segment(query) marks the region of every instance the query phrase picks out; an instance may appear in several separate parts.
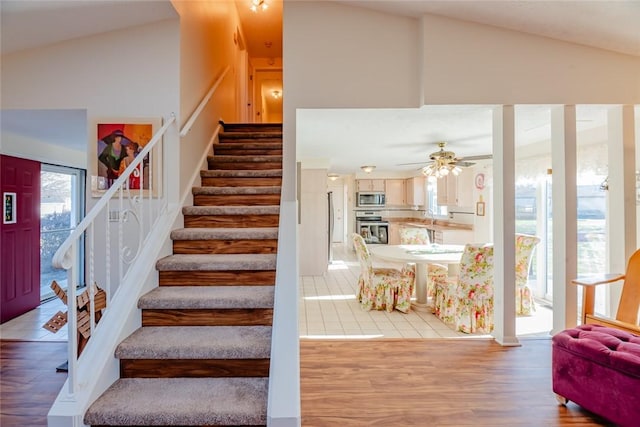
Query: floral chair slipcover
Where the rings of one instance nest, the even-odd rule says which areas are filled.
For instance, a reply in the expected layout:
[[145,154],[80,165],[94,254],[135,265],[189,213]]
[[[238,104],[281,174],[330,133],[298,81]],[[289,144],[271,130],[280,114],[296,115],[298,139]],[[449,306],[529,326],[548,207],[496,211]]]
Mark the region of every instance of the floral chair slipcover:
[[363,309],[370,310],[385,310],[390,313],[395,309],[404,313],[408,313],[411,305],[411,298],[414,288],[414,275],[409,271],[390,268],[373,268],[370,253],[363,238],[359,234],[353,233],[352,238],[361,269],[358,285],[357,299]]
[[420,227],[415,227],[399,226],[399,232],[400,240],[401,244],[418,244],[427,245],[431,243],[429,238],[428,229]]
[[489,333],[493,330],[493,246],[489,244],[466,244],[461,259],[459,277],[448,282],[446,286],[437,285],[435,295],[434,314],[446,323],[455,324],[456,330],[468,333],[480,332]]
[[[431,243],[429,238],[428,229],[421,227],[414,227],[400,226],[399,229],[400,243],[404,245],[408,244],[427,245]],[[446,285],[448,271],[447,267],[437,264],[428,264],[427,273],[427,297],[434,297],[436,284],[437,282],[441,287]],[[415,264],[407,264],[406,268],[411,270],[415,276]]]
[[535,311],[534,299],[530,288],[527,286],[529,270],[533,256],[533,251],[536,245],[540,242],[540,238],[534,236],[522,234],[516,234],[516,245],[515,243],[516,253],[516,315],[531,315],[531,311]]

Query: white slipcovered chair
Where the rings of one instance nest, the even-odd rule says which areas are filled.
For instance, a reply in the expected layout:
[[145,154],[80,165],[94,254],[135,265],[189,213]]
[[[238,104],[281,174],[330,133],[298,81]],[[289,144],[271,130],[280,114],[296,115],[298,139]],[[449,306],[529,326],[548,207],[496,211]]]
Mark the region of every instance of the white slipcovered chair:
[[468,333],[479,332],[490,333],[493,329],[493,244],[466,244],[460,262],[459,276],[451,280],[445,285],[436,284],[434,300],[434,314],[444,322],[455,325],[456,330]]
[[531,315],[532,311],[535,311],[535,305],[532,292],[528,285],[528,277],[535,247],[540,242],[540,238],[531,235],[521,234],[516,234],[516,315]]
[[[427,228],[421,227],[414,227],[402,225],[399,228],[400,243],[404,245],[410,244],[423,245],[427,245],[431,244]],[[445,286],[447,281],[448,273],[447,267],[439,264],[428,264],[427,273],[427,297],[432,298],[434,297],[435,288],[437,283],[441,286]],[[415,272],[415,265],[411,264],[408,264],[413,271]]]
[[361,268],[358,284],[357,299],[363,309],[370,310],[385,310],[390,313],[395,309],[404,313],[409,313],[411,304],[411,297],[414,289],[415,275],[406,269],[400,270],[392,268],[373,268],[370,253],[364,240],[359,234],[353,233],[352,238],[357,257]]

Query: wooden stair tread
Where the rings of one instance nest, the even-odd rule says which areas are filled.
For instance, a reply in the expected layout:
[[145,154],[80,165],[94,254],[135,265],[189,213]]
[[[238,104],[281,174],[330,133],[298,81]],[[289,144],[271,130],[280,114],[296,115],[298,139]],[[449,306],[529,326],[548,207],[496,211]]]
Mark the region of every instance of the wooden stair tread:
[[220,119],[219,124],[227,131],[232,131],[232,130],[240,132],[241,131],[250,132],[255,130],[274,129],[282,132],[283,124],[281,123],[254,123],[234,122],[230,122],[226,123]]
[[163,425],[167,426],[206,425],[214,426],[225,425],[266,425],[268,386],[268,378],[127,378],[117,380],[98,400],[91,405],[84,417],[84,423],[88,425]]
[[232,308],[272,308],[274,299],[274,286],[249,286],[221,285],[219,286],[181,286],[177,287],[165,286],[155,288],[141,297],[138,302],[138,308],[143,309],[209,309]]
[[282,139],[283,134],[282,131],[271,130],[267,131],[254,131],[248,132],[226,131],[221,132],[218,137],[220,141],[227,139],[248,139],[256,141],[263,139]]
[[217,155],[215,156],[208,156],[206,160],[210,163],[244,163],[249,162],[253,164],[268,163],[282,163],[282,155],[261,155],[257,156],[237,155]]
[[281,190],[279,186],[244,187],[216,187],[207,186],[203,187],[192,187],[192,194],[197,195],[245,195],[268,194],[280,194]]
[[164,257],[157,261],[156,268],[159,271],[206,271],[249,270],[253,271],[260,270],[275,270],[276,266],[276,254],[175,254]]
[[171,231],[171,240],[244,240],[248,239],[255,240],[278,239],[278,227],[252,228],[197,228],[182,228]]
[[214,151],[220,148],[224,150],[225,149],[236,149],[240,148],[247,149],[277,149],[282,148],[283,145],[282,142],[271,142],[261,141],[259,142],[232,142],[226,143],[222,142],[218,144],[214,144],[213,147]]
[[200,173],[201,177],[226,177],[249,178],[282,177],[282,169],[264,169],[262,170],[201,170]]
[[275,205],[270,206],[185,206],[182,210],[184,215],[275,215],[279,214],[280,207]]
[[268,326],[146,326],[138,329],[119,344],[115,352],[115,356],[120,359],[265,359],[270,357],[271,338],[272,328]]

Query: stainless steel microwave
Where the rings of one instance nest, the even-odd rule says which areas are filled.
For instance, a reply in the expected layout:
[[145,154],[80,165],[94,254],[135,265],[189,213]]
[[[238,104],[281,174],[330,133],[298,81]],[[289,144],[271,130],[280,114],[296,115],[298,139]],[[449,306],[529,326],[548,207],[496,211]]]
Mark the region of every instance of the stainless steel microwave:
[[381,192],[357,192],[357,207],[385,207],[385,193]]

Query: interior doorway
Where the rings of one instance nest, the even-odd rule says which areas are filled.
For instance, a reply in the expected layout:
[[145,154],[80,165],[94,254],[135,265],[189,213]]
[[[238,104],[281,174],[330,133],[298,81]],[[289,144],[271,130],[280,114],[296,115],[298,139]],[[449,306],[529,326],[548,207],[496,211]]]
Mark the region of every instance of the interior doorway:
[[[54,280],[66,291],[68,279],[66,270],[54,268],[52,264],[53,256],[60,246],[69,236],[84,216],[85,174],[84,170],[54,165],[42,164],[40,177],[41,183],[40,222],[40,299],[43,301],[55,296],[50,286]],[[80,271],[77,272],[76,283],[84,285],[84,280],[78,280],[84,277],[83,265],[84,249],[82,243],[78,249]]]
[[281,123],[283,118],[283,94],[282,71],[273,69],[255,69],[254,89],[255,123]]

